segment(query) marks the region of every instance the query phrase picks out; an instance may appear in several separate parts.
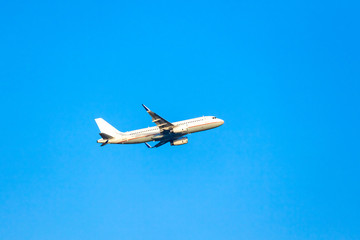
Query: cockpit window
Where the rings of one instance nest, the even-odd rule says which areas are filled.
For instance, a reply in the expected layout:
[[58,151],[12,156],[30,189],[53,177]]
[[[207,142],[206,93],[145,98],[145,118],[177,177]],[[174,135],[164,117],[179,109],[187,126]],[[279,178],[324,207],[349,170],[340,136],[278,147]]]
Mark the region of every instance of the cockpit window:
[[216,117],[211,117],[214,119],[216,119]]

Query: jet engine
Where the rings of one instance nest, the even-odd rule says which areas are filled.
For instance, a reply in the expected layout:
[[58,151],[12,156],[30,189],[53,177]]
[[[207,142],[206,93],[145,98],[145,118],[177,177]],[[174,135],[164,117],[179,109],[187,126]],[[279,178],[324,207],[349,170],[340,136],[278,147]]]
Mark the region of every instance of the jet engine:
[[176,146],[186,144],[188,143],[188,139],[187,137],[183,137],[172,141],[171,144],[171,146]]
[[188,128],[184,126],[178,126],[174,127],[172,131],[174,132],[172,133],[177,133],[184,134],[188,133]]

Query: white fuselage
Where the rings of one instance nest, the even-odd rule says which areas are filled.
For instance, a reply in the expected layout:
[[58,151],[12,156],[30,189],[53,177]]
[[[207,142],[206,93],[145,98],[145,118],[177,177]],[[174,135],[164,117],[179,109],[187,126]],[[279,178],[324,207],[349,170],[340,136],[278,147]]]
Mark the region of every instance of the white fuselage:
[[[211,129],[221,126],[224,122],[224,121],[215,117],[211,116],[206,116],[204,117],[200,117],[172,123],[175,127],[173,128],[177,130],[177,132],[173,134],[180,137],[190,133],[194,133]],[[160,141],[163,135],[160,131],[159,127],[150,127],[131,131],[125,132],[116,136],[108,141],[108,143],[117,144],[128,144],[143,143],[153,141]],[[107,140],[100,139],[96,142],[103,143]]]

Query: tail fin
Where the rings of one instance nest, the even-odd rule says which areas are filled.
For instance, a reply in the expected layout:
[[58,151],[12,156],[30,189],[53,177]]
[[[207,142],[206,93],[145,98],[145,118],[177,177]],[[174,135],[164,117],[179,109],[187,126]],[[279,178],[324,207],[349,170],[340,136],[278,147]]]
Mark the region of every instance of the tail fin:
[[123,133],[119,131],[103,119],[101,118],[97,118],[96,120],[95,118],[96,124],[97,124],[99,128],[101,133],[105,133],[108,137],[114,137],[116,135],[120,135]]

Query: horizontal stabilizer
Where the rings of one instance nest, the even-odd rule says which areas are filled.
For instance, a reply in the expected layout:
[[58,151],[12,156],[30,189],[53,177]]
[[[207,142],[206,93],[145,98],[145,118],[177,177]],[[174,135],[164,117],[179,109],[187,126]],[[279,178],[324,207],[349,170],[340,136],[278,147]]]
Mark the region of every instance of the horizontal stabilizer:
[[104,139],[111,139],[114,137],[110,135],[105,133],[99,133],[100,136]]
[[107,141],[101,144],[101,147],[106,146],[104,145],[108,144],[109,139],[108,141],[107,139]]

